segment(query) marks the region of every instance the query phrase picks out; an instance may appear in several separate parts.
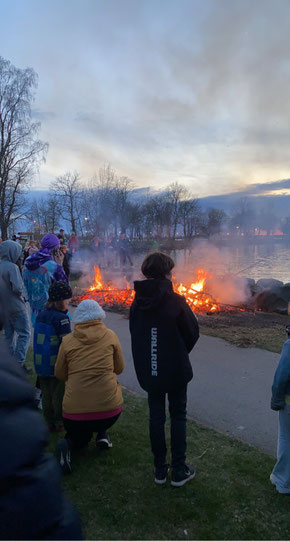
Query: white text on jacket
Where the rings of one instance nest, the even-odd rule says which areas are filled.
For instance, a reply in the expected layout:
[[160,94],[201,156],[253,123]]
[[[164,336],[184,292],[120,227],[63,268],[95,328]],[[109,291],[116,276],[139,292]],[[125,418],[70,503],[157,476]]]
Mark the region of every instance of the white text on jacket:
[[157,376],[158,374],[157,355],[157,328],[153,327],[151,329],[151,375],[153,376]]

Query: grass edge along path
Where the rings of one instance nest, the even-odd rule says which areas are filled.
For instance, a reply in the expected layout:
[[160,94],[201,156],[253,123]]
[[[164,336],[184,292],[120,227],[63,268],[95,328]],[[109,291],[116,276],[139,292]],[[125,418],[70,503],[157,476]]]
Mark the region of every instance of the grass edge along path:
[[265,328],[261,328],[243,327],[231,325],[230,327],[217,327],[213,328],[200,324],[200,330],[201,334],[220,338],[237,347],[244,348],[258,348],[277,353],[281,353],[282,347],[287,338],[284,328],[273,327],[273,329]]
[[[279,495],[269,481],[269,476],[275,462],[273,458],[245,444],[197,424],[193,420],[188,420],[188,460],[196,469],[196,478],[183,487],[175,488],[170,485],[170,475],[166,485],[158,486],[153,481],[153,469],[148,432],[148,411],[146,399],[126,390],[124,394],[125,407],[120,419],[110,431],[114,447],[108,451],[97,451],[93,440],[85,450],[73,457],[73,474],[63,479],[65,491],[77,508],[82,520],[86,539],[289,539],[290,525],[290,497]],[[52,435],[49,447],[52,452],[59,436]]]

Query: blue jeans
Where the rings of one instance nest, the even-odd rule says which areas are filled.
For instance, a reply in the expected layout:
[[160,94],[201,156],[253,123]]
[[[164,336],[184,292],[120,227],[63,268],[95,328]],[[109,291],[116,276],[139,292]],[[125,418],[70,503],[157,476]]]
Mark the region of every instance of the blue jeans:
[[[177,391],[168,392],[169,409],[171,425],[171,456],[172,460],[171,464],[173,469],[181,469],[185,466],[186,452],[186,416],[187,394],[187,386]],[[149,391],[148,395],[149,413],[150,411],[149,427],[152,453],[154,457],[154,463],[155,467],[161,467],[166,464],[167,460],[166,456],[167,452],[165,434],[166,408],[165,410],[166,398],[166,393],[150,393]]]
[[30,328],[28,316],[26,311],[15,313],[13,314],[9,314],[5,323],[4,329],[6,341],[11,352],[18,362],[22,364],[25,362],[26,354],[29,346],[30,338]]
[[278,436],[277,457],[277,461],[271,475],[271,481],[275,484],[278,492],[290,494],[290,405],[286,404],[283,410],[279,410],[279,427]]

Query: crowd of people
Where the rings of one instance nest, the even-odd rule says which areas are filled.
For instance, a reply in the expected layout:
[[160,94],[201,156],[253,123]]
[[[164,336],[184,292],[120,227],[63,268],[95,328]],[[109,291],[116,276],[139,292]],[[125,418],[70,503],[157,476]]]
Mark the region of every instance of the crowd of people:
[[[37,251],[30,244],[21,275],[17,262],[22,252],[21,246],[12,239],[0,244],[0,321],[10,353],[5,356],[3,382],[8,378],[7,400],[2,403],[2,415],[14,408],[16,413],[10,416],[12,425],[7,425],[8,432],[12,430],[18,407],[26,412],[39,432],[38,436],[31,431],[42,456],[45,438],[43,428],[33,413],[32,393],[25,379],[25,361],[30,339],[30,326],[33,328],[33,357],[35,371],[42,394],[43,415],[50,432],[65,433],[57,442],[55,454],[61,470],[65,474],[72,473],[72,455],[90,442],[94,434],[97,448],[109,450],[113,445],[108,431],[120,418],[124,406],[121,386],[116,377],[124,370],[125,363],[120,342],[116,334],[104,325],[105,313],[99,304],[91,299],[82,301],[71,316],[68,310],[72,292],[67,275],[64,270],[60,246],[64,239],[49,233],[42,239]],[[199,337],[198,320],[183,297],[174,293],[171,280],[174,263],[169,256],[157,251],[146,256],[141,267],[144,279],[134,282],[135,298],[131,307],[129,323],[133,359],[137,378],[141,386],[148,394],[150,440],[154,463],[154,479],[157,484],[165,484],[171,467],[171,484],[179,488],[195,477],[194,468],[186,463],[186,422],[187,386],[193,376],[189,355]],[[290,493],[290,463],[289,454],[290,432],[289,421],[290,395],[290,338],[284,347],[273,385],[271,407],[280,411],[279,457],[270,478],[280,493]],[[0,471],[0,484],[2,488],[14,475],[13,490],[21,489],[21,468],[28,467],[21,457],[22,449],[19,445],[18,462],[13,463],[13,453],[5,442]],[[168,460],[165,436],[166,397],[168,397],[171,428],[171,465]],[[28,480],[31,492],[38,490],[38,482],[29,473]],[[24,391],[15,399],[14,384]],[[9,534],[8,519],[4,514],[5,532]],[[2,466],[11,460],[13,465],[6,471]],[[5,427],[1,427],[2,441],[6,441]],[[30,305],[31,325],[25,300]],[[12,357],[17,361],[21,368],[18,372]],[[11,511],[4,505],[8,517]],[[29,468],[33,467],[35,461],[31,460]]]
[[[77,234],[74,232],[68,237],[62,228],[56,235],[60,242],[59,249],[61,259],[59,261],[63,267],[67,277],[70,278],[72,259],[74,255],[82,248],[88,248],[91,255],[90,260],[101,268],[118,269],[125,269],[127,265],[133,267],[132,249],[131,242],[125,232],[121,232],[119,236],[112,234],[105,238],[100,237],[96,235],[92,237],[88,244],[87,239],[83,240],[83,245],[80,244]],[[32,239],[28,239],[23,247],[22,254],[17,263],[21,272],[23,266],[28,257],[41,250],[41,243]],[[11,240],[20,244],[21,237],[13,235]],[[158,245],[153,243],[152,249],[157,249]],[[58,254],[51,253],[54,257]],[[0,245],[2,240],[0,237]]]

